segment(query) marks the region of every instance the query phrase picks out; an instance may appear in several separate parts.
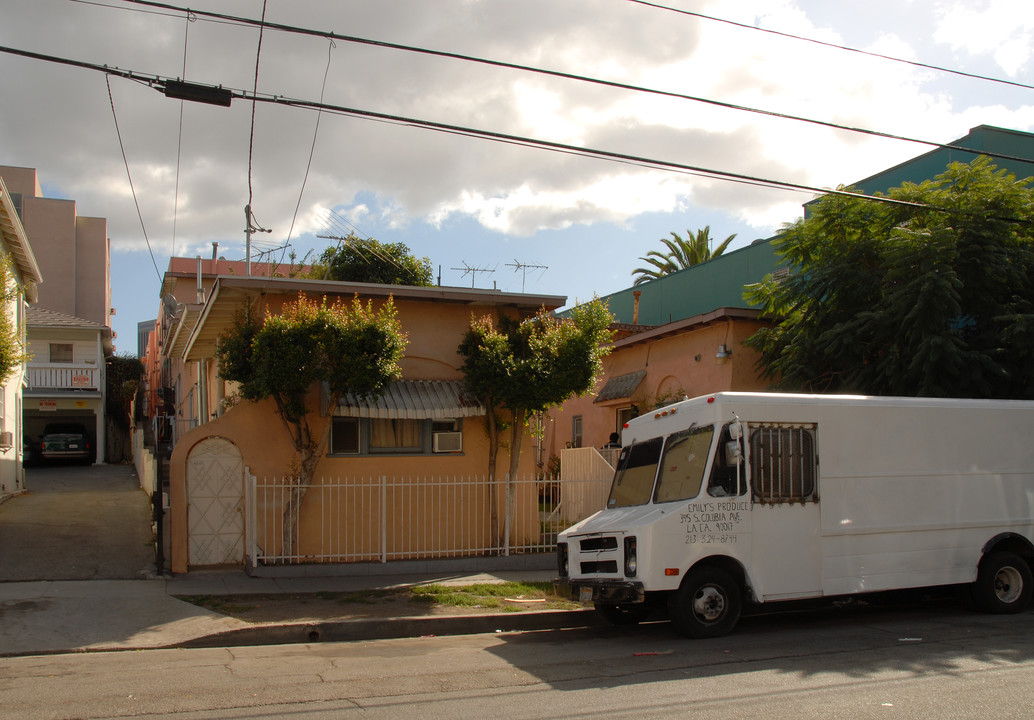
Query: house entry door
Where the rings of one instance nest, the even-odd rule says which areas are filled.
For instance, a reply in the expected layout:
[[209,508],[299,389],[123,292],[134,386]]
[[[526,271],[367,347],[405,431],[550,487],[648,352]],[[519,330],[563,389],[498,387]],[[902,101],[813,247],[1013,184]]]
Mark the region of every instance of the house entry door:
[[243,563],[243,460],[240,452],[230,441],[214,437],[202,441],[190,451],[187,462],[188,523],[189,541],[189,563],[191,567],[211,565],[238,564]]

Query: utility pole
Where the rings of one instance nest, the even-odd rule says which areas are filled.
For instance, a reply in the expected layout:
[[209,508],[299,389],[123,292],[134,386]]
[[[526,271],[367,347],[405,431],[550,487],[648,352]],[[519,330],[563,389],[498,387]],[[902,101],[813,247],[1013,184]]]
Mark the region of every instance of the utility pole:
[[254,218],[250,204],[245,205],[246,227],[245,231],[246,237],[246,275],[251,276],[251,249],[252,233],[257,232],[271,233],[271,229],[265,229],[253,222]]

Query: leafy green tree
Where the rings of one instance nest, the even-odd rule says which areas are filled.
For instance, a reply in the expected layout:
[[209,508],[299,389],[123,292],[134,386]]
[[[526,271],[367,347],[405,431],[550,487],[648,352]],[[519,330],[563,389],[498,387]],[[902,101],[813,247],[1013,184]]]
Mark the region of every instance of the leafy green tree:
[[982,156],[969,165],[954,163],[934,179],[918,184],[907,183],[887,193],[899,205],[842,195],[827,195],[814,205],[812,215],[785,228],[777,247],[794,273],[778,281],[770,276],[747,291],[747,298],[760,305],[779,324],[759,331],[746,342],[761,353],[759,368],[781,388],[821,392],[858,392],[877,395],[1034,398],[1034,279],[1034,194],[1030,179],[1020,181]]
[[106,358],[106,389],[105,416],[108,427],[105,457],[107,462],[116,463],[132,461],[132,451],[129,432],[133,421],[133,404],[142,385],[145,371],[143,362],[135,356],[123,354]]
[[10,308],[13,303],[22,301],[21,292],[12,275],[12,261],[9,255],[0,255],[0,384],[5,383],[17,369],[29,359],[22,338],[22,329],[17,323]]
[[713,241],[708,225],[694,233],[687,231],[686,239],[671,231],[672,239],[662,238],[661,242],[666,246],[667,252],[652,250],[639,259],[651,264],[651,268],[637,268],[632,271],[633,275],[639,275],[634,282],[635,286],[693,266],[722,255],[737,234],[732,234],[712,250],[711,245]]
[[391,298],[375,312],[370,302],[364,306],[356,296],[350,306],[340,300],[318,303],[301,294],[297,300],[284,306],[279,314],[268,314],[260,326],[253,307],[242,308],[230,328],[221,336],[218,351],[220,378],[239,383],[239,396],[251,402],[271,398],[297,453],[296,463],[299,492],[291,493],[284,512],[284,549],[290,551],[301,500],[310,485],[317,465],[326,449],[332,423],[328,419],[318,437],[314,436],[309,419],[311,410],[307,402],[315,383],[326,382],[330,392],[329,407],[336,408],[343,394],[352,393],[361,396],[376,396],[401,375],[400,362],[407,342],[397,319],[395,307]]
[[326,445],[330,430],[327,424],[320,439],[314,438],[309,421],[308,396],[314,385],[322,381],[328,383],[332,408],[346,392],[362,396],[377,396],[392,381],[401,376],[399,364],[406,344],[391,298],[375,312],[370,302],[364,306],[356,296],[350,306],[340,300],[316,302],[301,294],[297,300],[284,306],[279,314],[268,314],[260,327],[253,308],[242,309],[231,327],[221,336],[218,353],[221,378],[239,383],[239,394],[243,399],[255,401],[271,398],[298,454],[302,475],[309,478]]
[[310,276],[339,281],[418,286],[433,286],[432,266],[428,257],[416,258],[404,243],[382,243],[372,238],[361,238],[353,234],[336,247],[327,248],[314,265]]
[[[574,395],[581,395],[591,390],[602,371],[602,360],[609,351],[607,344],[613,336],[609,326],[614,318],[603,301],[596,299],[573,309],[570,318],[564,319],[553,316],[543,310],[533,317],[522,321],[507,317],[495,320],[490,316],[474,318],[459,348],[465,359],[462,369],[468,386],[486,408],[489,439],[488,475],[494,482],[501,426],[510,427],[509,451],[510,458],[507,492],[511,496],[519,464],[525,429],[533,415],[559,405]],[[498,528],[492,483],[492,535],[498,538]]]

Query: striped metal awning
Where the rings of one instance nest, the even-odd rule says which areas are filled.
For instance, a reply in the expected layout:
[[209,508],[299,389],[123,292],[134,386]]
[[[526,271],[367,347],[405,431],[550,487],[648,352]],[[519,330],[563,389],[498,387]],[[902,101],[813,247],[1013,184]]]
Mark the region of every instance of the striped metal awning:
[[480,416],[486,414],[483,406],[466,388],[462,381],[440,381],[401,380],[391,383],[382,395],[374,398],[361,398],[351,394],[342,397],[335,414],[340,416],[374,418],[439,419]]
[[646,370],[641,370],[608,379],[593,403],[597,403],[630,398],[633,393],[644,378],[646,374]]

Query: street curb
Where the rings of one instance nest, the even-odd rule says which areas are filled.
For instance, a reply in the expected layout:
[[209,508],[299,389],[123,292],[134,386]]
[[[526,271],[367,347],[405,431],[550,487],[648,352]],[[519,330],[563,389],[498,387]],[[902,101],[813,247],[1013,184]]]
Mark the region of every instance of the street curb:
[[603,623],[593,610],[562,610],[495,614],[386,618],[373,618],[343,621],[321,621],[245,627],[196,638],[168,646],[175,648],[204,648],[333,642],[476,634],[517,631],[529,631],[576,628],[597,626]]

